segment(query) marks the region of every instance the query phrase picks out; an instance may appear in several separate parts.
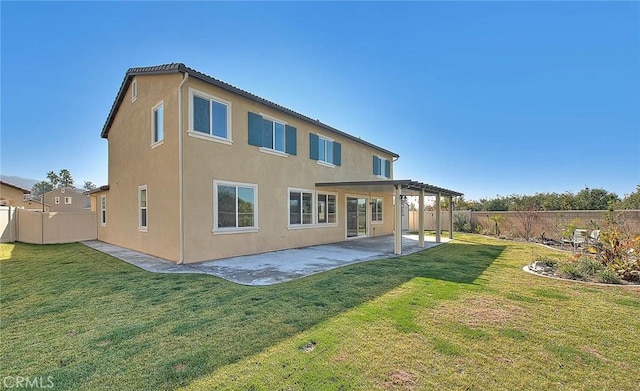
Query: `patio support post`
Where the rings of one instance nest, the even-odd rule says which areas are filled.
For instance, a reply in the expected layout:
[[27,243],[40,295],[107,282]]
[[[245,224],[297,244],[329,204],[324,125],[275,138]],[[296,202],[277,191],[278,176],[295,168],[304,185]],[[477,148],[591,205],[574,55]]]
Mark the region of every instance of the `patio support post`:
[[449,209],[449,239],[453,239],[453,197],[449,195],[448,199]]
[[441,241],[441,194],[437,192],[436,197],[436,201],[434,207],[435,207],[436,217],[435,226],[436,224],[436,243],[440,243]]
[[419,212],[419,246],[420,248],[424,248],[424,198],[425,196],[424,189],[421,189],[418,208]]
[[394,255],[402,255],[402,214],[401,189],[401,185],[395,185],[395,227],[394,234],[395,232]]

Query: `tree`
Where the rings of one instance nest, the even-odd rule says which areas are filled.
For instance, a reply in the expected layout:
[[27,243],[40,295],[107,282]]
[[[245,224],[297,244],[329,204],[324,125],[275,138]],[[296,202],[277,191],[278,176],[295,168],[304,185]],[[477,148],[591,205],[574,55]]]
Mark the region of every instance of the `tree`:
[[73,187],[74,185],[74,181],[69,170],[65,169],[61,169],[59,173],[60,187]]
[[531,239],[533,229],[539,218],[540,203],[541,199],[537,194],[536,196],[524,196],[516,198],[511,209],[515,211],[516,218],[523,224],[524,231],[524,237],[527,241]]
[[61,169],[58,174],[53,171],[49,171],[46,175],[53,190],[54,189],[65,187],[74,187],[74,181],[72,175],[68,169]]
[[619,201],[619,197],[614,193],[610,193],[603,189],[590,189],[586,187],[584,189],[577,193],[575,197],[576,203],[576,208],[582,210],[606,210],[609,208],[610,204]]
[[640,183],[636,187],[636,191],[629,194],[625,195],[624,199],[616,205],[617,208],[622,209],[640,209]]
[[54,171],[49,171],[46,175],[49,180],[50,184],[51,184],[52,188],[59,188],[60,178]]
[[32,187],[32,194],[38,196],[40,196],[49,191],[53,190],[53,186],[50,182],[42,181],[37,183]]
[[82,187],[86,190],[93,190],[97,188],[97,186],[93,183],[90,181],[85,181],[84,183],[84,187]]

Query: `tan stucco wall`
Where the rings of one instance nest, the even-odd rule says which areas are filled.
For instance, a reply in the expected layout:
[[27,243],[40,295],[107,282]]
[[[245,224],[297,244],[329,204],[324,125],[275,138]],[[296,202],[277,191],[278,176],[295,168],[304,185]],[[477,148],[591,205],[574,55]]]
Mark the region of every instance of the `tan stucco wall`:
[[[184,135],[185,261],[191,262],[341,241],[346,239],[346,194],[359,195],[369,199],[369,194],[352,191],[336,190],[338,203],[338,227],[288,229],[288,187],[326,192],[331,190],[314,188],[316,182],[371,180],[379,179],[372,173],[372,157],[377,154],[391,161],[393,156],[386,156],[379,151],[338,135],[309,123],[194,79],[190,79],[183,88],[184,103],[183,124],[185,131],[189,126],[189,86],[231,102],[232,134],[233,146]],[[214,195],[213,180],[248,183],[258,185],[259,233],[213,234]],[[248,111],[264,114],[284,121],[297,128],[297,156],[283,157],[261,152],[259,148],[248,144]],[[316,133],[333,139],[342,144],[342,165],[334,168],[326,167],[309,158],[309,133]],[[376,236],[393,233],[393,211],[391,194],[384,196],[384,220],[382,224],[374,224]]]
[[[137,77],[138,93],[137,99],[132,103],[130,91],[126,94],[108,134],[109,150],[109,189],[107,193],[107,227],[98,227],[98,239],[103,241],[175,261],[179,259],[178,172],[178,97],[177,89],[182,77],[181,73],[173,75],[145,75]],[[151,131],[152,108],[163,100],[164,122],[164,143],[151,148]],[[148,229],[145,233],[138,229],[138,188],[142,185],[147,185],[148,218]],[[98,201],[101,193],[96,193]]]
[[[86,203],[90,200],[89,196],[84,195],[83,191],[70,188],[61,188],[50,191],[44,194],[45,203],[50,205],[50,210],[57,212],[69,212],[73,211],[75,212],[89,210]],[[65,204],[65,197],[71,197],[71,204]],[[55,197],[59,197],[59,203],[55,204]]]
[[4,204],[19,207],[24,207],[23,197],[25,193],[23,191],[12,186],[10,186],[0,183],[0,199],[5,201]]

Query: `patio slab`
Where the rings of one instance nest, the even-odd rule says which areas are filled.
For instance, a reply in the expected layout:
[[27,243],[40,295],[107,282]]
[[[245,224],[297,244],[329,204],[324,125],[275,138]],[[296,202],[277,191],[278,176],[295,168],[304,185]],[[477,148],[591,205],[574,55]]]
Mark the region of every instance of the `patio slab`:
[[[366,238],[335,243],[237,257],[179,265],[170,261],[99,241],[86,241],[82,243],[97,250],[113,256],[147,271],[159,273],[189,273],[214,275],[239,284],[256,286],[271,285],[291,280],[356,263],[394,257],[393,251],[394,235]],[[418,235],[403,235],[403,256],[424,250],[418,246]],[[425,249],[438,245],[433,237],[425,237]],[[449,238],[442,238],[442,242],[449,242]]]

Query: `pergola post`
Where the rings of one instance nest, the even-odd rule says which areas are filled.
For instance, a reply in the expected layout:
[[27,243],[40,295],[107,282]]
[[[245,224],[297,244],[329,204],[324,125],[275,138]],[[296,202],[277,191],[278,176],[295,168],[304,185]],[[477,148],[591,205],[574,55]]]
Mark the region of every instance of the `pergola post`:
[[440,243],[441,241],[441,193],[437,193],[436,196],[435,209],[436,215],[436,219],[435,223],[436,227],[436,243]]
[[449,195],[448,199],[449,209],[449,239],[453,239],[453,197]]
[[402,214],[401,189],[401,185],[395,185],[395,232],[394,230],[395,235],[394,254],[397,255],[402,255]]
[[420,193],[419,204],[419,246],[420,248],[424,248],[424,198],[425,196],[424,189],[421,189]]

